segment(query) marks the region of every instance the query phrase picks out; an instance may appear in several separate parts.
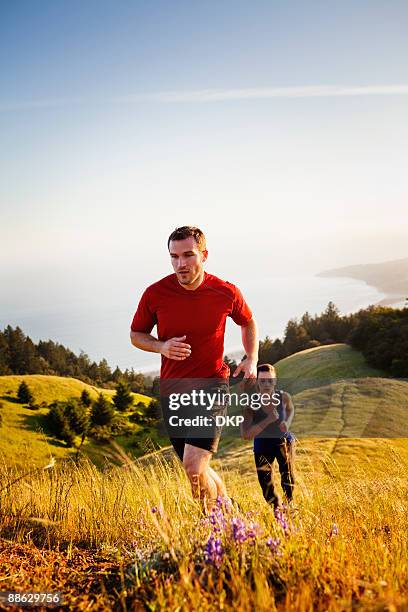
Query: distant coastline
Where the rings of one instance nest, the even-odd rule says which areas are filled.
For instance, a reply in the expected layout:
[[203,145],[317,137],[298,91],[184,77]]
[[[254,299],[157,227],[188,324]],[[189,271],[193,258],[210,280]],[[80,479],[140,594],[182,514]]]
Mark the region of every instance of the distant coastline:
[[408,258],[401,259],[374,264],[368,264],[354,265],[322,271],[315,276],[331,278],[340,277],[346,277],[360,280],[373,287],[385,294],[385,297],[377,303],[377,305],[403,307],[408,296]]

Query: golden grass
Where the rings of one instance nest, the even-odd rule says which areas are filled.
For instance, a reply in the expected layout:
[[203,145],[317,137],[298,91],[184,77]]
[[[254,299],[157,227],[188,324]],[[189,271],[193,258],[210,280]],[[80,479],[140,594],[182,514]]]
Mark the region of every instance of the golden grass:
[[[298,442],[295,502],[297,510],[288,514],[290,528],[286,535],[263,500],[253,467],[250,447],[246,445],[219,458],[215,464],[223,474],[231,493],[242,509],[233,511],[235,517],[258,523],[260,531],[253,544],[246,542],[238,546],[226,532],[223,541],[225,555],[219,568],[205,562],[204,548],[211,530],[190,494],[189,485],[179,462],[161,453],[134,463],[123,457],[123,466],[99,471],[86,460],[79,466],[67,461],[50,469],[39,469],[16,481],[20,473],[6,464],[1,466],[0,533],[3,538],[30,551],[61,551],[62,569],[81,550],[110,564],[110,574],[99,584],[78,593],[65,590],[68,600],[84,607],[93,601],[97,609],[113,609],[119,600],[134,609],[182,610],[292,610],[399,609],[408,602],[408,561],[406,553],[408,498],[408,440],[376,440],[376,455],[366,462],[363,441],[346,440],[352,453],[348,464],[343,455],[337,462],[337,449],[332,455],[333,441],[313,439]],[[25,584],[11,574],[13,565],[9,563],[1,589],[24,588]],[[279,556],[273,554],[265,544],[267,537],[280,538]],[[65,591],[56,573],[53,578],[45,571],[51,589]],[[109,590],[113,579],[117,594]],[[43,564],[47,567],[47,556],[44,552]],[[38,590],[43,585],[38,574]]]
[[[385,412],[389,436],[400,435],[406,412],[406,383],[379,377],[378,372],[367,370],[359,354],[340,344],[294,355],[280,363],[279,375],[285,374],[296,382],[294,398],[297,411],[293,429],[297,433],[312,422],[315,438],[297,436],[295,508],[287,511],[288,528],[277,521],[262,496],[256,477],[251,446],[236,439],[224,442],[213,466],[222,474],[230,493],[241,506],[224,512],[226,527],[215,533],[190,493],[190,487],[182,467],[170,451],[157,452],[131,462],[119,447],[111,449],[121,465],[98,468],[83,456],[78,464],[66,456],[66,450],[46,439],[40,451],[39,440],[24,450],[24,441],[41,434],[33,429],[32,412],[4,398],[10,388],[15,396],[21,377],[0,377],[3,423],[0,450],[0,590],[62,591],[68,609],[116,610],[239,611],[299,610],[303,611],[384,610],[391,612],[408,609],[408,560],[406,552],[408,503],[408,438],[374,438]],[[73,379],[35,376],[29,383],[40,402],[77,396],[86,385]],[[232,519],[241,519],[247,528],[254,522],[254,536],[239,544],[232,537]],[[219,564],[206,562],[205,548],[212,533],[219,538],[223,549]],[[318,390],[315,384],[301,385],[307,378],[317,380],[329,377],[329,382]],[[16,446],[17,438],[7,437],[9,431],[20,432],[21,446]],[[267,543],[268,537],[278,541],[275,553]],[[51,453],[56,459],[56,466],[46,467]],[[344,437],[333,437],[333,431]],[[275,481],[279,481],[275,465]]]

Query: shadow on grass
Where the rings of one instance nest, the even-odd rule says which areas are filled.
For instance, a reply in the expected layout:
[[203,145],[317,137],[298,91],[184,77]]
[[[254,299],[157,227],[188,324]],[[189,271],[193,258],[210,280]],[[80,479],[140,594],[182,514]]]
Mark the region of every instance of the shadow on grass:
[[23,428],[34,432],[40,429],[42,433],[46,436],[47,440],[47,444],[61,448],[69,449],[68,448],[65,443],[59,440],[54,437],[47,431],[46,418],[47,415],[41,414],[28,414],[22,415],[22,426]]
[[12,397],[11,397],[8,395],[2,395],[4,396],[0,396],[0,400],[4,400],[11,403],[17,404],[23,406],[27,403],[25,402],[21,402],[18,398]]

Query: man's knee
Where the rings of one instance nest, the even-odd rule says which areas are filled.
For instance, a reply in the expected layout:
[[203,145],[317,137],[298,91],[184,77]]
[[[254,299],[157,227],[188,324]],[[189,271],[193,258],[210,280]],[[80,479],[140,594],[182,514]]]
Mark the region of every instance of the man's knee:
[[183,465],[186,472],[189,478],[192,477],[197,476],[201,479],[206,472],[211,457],[211,453],[205,449],[197,448],[188,444],[186,444],[184,452],[183,461]]
[[184,458],[183,463],[184,468],[186,473],[188,477],[191,481],[198,481],[202,479],[202,476],[205,470],[205,466],[203,466],[202,462],[198,461],[194,458]]

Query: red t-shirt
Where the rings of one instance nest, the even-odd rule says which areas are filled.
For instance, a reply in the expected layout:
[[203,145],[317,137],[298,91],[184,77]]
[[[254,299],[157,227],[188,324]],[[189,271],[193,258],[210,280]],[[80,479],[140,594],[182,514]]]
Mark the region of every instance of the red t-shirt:
[[167,379],[202,378],[229,378],[229,367],[223,362],[224,340],[226,317],[230,316],[237,325],[246,325],[252,318],[252,313],[238,288],[234,285],[204,271],[204,280],[196,290],[187,290],[179,283],[174,272],[148,287],[142,295],[131,325],[133,331],[150,333],[156,324],[158,337],[161,341],[186,335],[184,342],[191,345],[191,355],[183,360],[174,360],[161,356],[161,378]]

